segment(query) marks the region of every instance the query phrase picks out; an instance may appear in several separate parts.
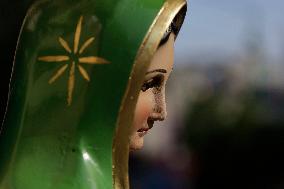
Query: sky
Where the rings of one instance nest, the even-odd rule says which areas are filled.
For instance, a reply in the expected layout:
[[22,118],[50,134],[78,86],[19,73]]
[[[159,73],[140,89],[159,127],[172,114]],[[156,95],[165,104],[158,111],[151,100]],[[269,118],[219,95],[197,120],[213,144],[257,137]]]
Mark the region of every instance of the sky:
[[206,55],[227,56],[236,56],[244,53],[246,41],[257,34],[259,42],[266,56],[273,62],[284,58],[284,29],[284,20],[283,18],[284,4],[283,0],[227,0],[190,0],[189,4],[188,13],[184,24],[176,43],[176,57],[180,60],[185,60],[194,57],[198,57]]

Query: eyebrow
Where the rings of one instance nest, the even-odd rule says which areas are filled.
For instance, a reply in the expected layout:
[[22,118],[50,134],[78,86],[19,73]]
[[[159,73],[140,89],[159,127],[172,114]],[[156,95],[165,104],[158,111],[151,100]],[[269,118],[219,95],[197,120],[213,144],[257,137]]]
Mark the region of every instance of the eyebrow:
[[162,73],[166,73],[168,72],[164,69],[158,69],[154,70],[146,72],[146,75],[152,73],[158,72]]

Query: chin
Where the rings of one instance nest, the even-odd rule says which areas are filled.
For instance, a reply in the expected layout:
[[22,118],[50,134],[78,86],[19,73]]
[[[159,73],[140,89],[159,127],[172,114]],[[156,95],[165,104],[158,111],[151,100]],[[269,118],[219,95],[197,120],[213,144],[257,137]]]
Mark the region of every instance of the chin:
[[142,149],[144,144],[144,137],[139,137],[137,133],[136,136],[131,136],[130,141],[130,151],[136,151]]

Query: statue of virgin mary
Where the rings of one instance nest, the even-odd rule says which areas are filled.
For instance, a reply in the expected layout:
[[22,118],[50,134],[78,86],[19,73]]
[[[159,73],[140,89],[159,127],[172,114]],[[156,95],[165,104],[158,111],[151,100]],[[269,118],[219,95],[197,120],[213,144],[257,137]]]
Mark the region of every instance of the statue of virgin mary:
[[[172,68],[172,46],[183,22],[186,10],[186,0],[35,0],[31,5],[23,21],[16,49],[10,86],[9,97],[7,108],[0,135],[0,189],[128,189],[128,161],[129,151],[141,148],[143,135],[153,126],[154,121],[163,120],[165,116],[164,103],[164,84]],[[152,106],[149,114],[144,113],[148,106]],[[141,93],[146,97],[140,101]]]

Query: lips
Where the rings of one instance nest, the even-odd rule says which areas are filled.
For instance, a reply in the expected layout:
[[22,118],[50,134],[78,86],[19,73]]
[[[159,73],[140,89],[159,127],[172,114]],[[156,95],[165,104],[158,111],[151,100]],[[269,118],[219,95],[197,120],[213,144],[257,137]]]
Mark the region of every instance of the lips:
[[138,132],[146,132],[150,129],[148,128],[142,128],[137,131]]
[[148,131],[153,127],[155,120],[154,120],[150,118],[149,119],[148,117],[147,122],[148,127],[145,127],[141,128],[138,130],[136,131],[138,132],[140,137],[141,137],[147,134]]

